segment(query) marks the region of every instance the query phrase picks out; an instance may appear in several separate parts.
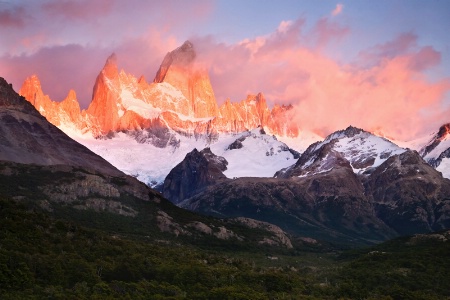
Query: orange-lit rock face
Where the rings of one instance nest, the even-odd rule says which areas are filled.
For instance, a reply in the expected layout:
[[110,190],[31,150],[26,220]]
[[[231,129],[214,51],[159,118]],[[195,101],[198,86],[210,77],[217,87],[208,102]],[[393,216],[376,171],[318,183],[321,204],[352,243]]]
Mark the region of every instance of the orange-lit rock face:
[[167,83],[180,91],[188,101],[187,106],[183,108],[184,115],[199,118],[209,117],[218,115],[218,107],[210,81],[206,70],[195,63],[196,54],[192,43],[186,41],[182,46],[167,54],[162,63],[154,79],[154,83]]
[[258,95],[250,95],[244,100],[239,103],[231,103],[228,99],[220,108],[220,116],[217,120],[217,127],[222,131],[240,132],[241,131],[255,128],[259,126],[270,128],[271,122],[271,114],[268,108],[263,94],[259,93]]
[[26,79],[19,92],[22,96],[35,106],[38,111],[42,111],[44,109],[49,106],[51,101],[49,97],[43,93],[39,79],[36,75],[32,75],[32,76]]
[[33,104],[40,113],[47,118],[48,121],[57,126],[64,124],[72,124],[79,128],[82,126],[82,118],[79,104],[77,100],[75,91],[70,90],[68,96],[61,102],[55,102],[50,99],[48,95],[44,95],[38,76],[34,75],[26,79],[22,87],[18,93],[26,98],[29,102]]
[[286,105],[278,106],[280,105],[275,105],[271,112],[271,123],[269,126],[272,133],[281,136],[295,137],[299,135],[299,129],[297,125],[293,121],[293,105],[284,106]]
[[190,42],[185,42],[182,46],[167,54],[152,83],[147,83],[144,77],[137,78],[117,69],[116,55],[110,55],[95,82],[91,103],[86,111],[81,111],[74,91],[70,91],[66,99],[60,103],[51,101],[42,91],[38,78],[34,75],[26,80],[20,92],[31,103],[52,123],[58,126],[68,123],[72,123],[83,132],[90,131],[95,136],[105,134],[111,131],[146,129],[153,126],[166,127],[178,132],[189,135],[205,134],[212,136],[219,132],[240,132],[261,126],[271,133],[284,136],[298,136],[298,129],[290,120],[291,106],[276,106],[270,111],[263,94],[251,95],[240,102],[232,103],[228,100],[219,108],[217,104],[207,71],[194,63],[196,55],[193,46]]
[[440,129],[439,128],[438,136],[438,140],[441,141],[445,139],[450,133],[450,123],[442,125]]
[[93,119],[101,133],[106,133],[110,131],[114,131],[117,129],[119,117],[118,114],[117,100],[119,96],[119,92],[118,88],[120,84],[118,71],[115,54],[112,54],[107,60],[103,69],[97,77],[93,91],[92,101],[87,110],[87,114],[93,116]]

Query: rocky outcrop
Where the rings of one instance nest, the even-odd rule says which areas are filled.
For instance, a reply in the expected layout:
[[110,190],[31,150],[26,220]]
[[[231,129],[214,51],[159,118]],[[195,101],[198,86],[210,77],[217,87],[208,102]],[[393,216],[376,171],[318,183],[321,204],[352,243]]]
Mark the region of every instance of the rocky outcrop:
[[182,235],[191,235],[191,233],[190,232],[185,230],[180,224],[173,220],[173,217],[172,217],[165,212],[163,211],[158,211],[158,214],[156,218],[158,228],[163,232],[171,233],[177,236]]
[[441,126],[438,131],[428,142],[428,143],[419,150],[420,155],[424,158],[425,161],[435,168],[443,172],[443,174],[446,178],[450,178],[450,172],[448,168],[444,164],[443,168],[439,167],[443,161],[450,159],[450,123]]
[[186,41],[183,45],[166,55],[154,79],[154,83],[167,83],[180,91],[189,102],[188,113],[183,115],[199,118],[218,116],[218,107],[206,68],[201,67],[196,61],[196,53],[193,45],[190,41]]
[[174,168],[173,168],[164,181],[163,194],[169,200],[176,204],[200,192],[207,187],[227,178],[222,172],[226,170],[227,161],[223,157],[215,156],[208,147],[199,152],[196,148],[185,156],[184,160]]
[[117,87],[120,85],[118,68],[117,67],[117,59],[115,54],[112,54],[107,60],[101,72],[97,77],[93,90],[92,100],[87,110],[88,115],[92,116],[101,133],[106,133],[110,131],[115,131],[118,129],[119,113],[119,109],[117,103],[120,96],[120,91]]
[[450,123],[448,123],[441,126],[438,131],[434,136],[419,152],[422,157],[426,156],[436,148],[443,140],[447,138],[447,137],[450,133]]
[[367,179],[364,183],[366,191],[374,205],[377,216],[397,232],[403,235],[418,233],[423,233],[450,228],[450,180],[443,178],[442,175],[424,161],[417,152],[409,150],[401,154],[391,157],[376,169]]
[[274,234],[273,238],[266,238],[260,242],[261,244],[278,245],[283,245],[290,249],[293,248],[291,241],[285,232],[279,227],[270,223],[260,221],[252,219],[241,217],[234,219],[241,224],[246,226],[250,228],[255,228],[264,229]]
[[185,208],[211,215],[226,217],[243,217],[255,219],[275,224],[288,233],[332,241],[363,243],[383,240],[395,235],[394,231],[377,218],[372,205],[364,195],[364,190],[359,180],[350,168],[336,168],[326,173],[322,173],[302,178],[281,179],[269,178],[241,178],[229,181],[225,181],[210,187],[181,204]]
[[85,127],[85,121],[82,115],[75,91],[70,90],[66,98],[60,102],[52,101],[49,97],[43,93],[40,82],[37,76],[34,75],[26,79],[19,92],[19,94],[23,96],[27,100],[52,124],[59,127],[69,127],[81,130]]

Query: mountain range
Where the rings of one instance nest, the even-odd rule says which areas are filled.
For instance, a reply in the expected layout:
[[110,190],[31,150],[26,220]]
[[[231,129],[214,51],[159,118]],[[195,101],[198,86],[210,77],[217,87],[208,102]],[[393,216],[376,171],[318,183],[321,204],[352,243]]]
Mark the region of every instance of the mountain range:
[[184,208],[219,217],[248,217],[274,223],[293,235],[300,233],[309,236],[334,241],[373,242],[387,239],[394,236],[436,231],[450,227],[450,181],[423,160],[417,151],[401,148],[387,140],[355,127],[348,128],[329,135],[324,141],[315,143],[302,153],[296,163],[275,173],[274,178],[252,178],[246,177],[231,179],[223,175],[227,164],[226,158],[215,156],[208,148],[199,152],[195,150],[186,156],[185,160],[175,167],[166,178],[163,191],[164,196]]
[[161,191],[163,195],[177,205],[202,213],[223,217],[248,217],[272,223],[291,233],[337,241],[375,242],[399,235],[427,232],[450,227],[450,180],[450,148],[448,124],[431,134],[421,144],[405,143],[401,147],[386,139],[352,126],[335,132],[324,138],[301,129],[292,120],[293,106],[276,105],[270,110],[263,94],[249,95],[240,102],[227,101],[218,106],[206,69],[197,62],[197,55],[193,43],[187,42],[166,55],[152,82],[118,70],[116,55],[111,55],[97,77],[93,90],[92,101],[87,109],[81,110],[74,91],[70,91],[66,99],[60,102],[53,101],[43,93],[38,76],[31,76],[24,83],[19,93],[27,100],[51,123],[122,171]]

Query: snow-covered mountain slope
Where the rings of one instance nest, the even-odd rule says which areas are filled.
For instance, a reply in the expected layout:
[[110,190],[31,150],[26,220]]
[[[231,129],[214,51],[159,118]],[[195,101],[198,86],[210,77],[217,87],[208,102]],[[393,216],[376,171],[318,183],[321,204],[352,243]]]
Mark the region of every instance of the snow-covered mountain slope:
[[[442,173],[443,177],[448,178],[450,179],[450,158],[446,157],[447,158],[442,158],[441,162],[437,168],[436,166],[436,170]],[[447,153],[448,156],[450,153]]]
[[338,165],[348,161],[355,174],[362,174],[369,173],[384,162],[390,157],[394,155],[403,153],[405,150],[386,139],[372,134],[361,129],[350,126],[344,130],[337,131],[331,134],[323,141],[312,144],[301,156],[295,165],[281,171],[277,173],[277,177],[305,176],[312,175],[329,171]]
[[124,133],[116,133],[110,138],[100,139],[96,139],[89,136],[74,136],[73,138],[78,142],[84,145],[97,154],[101,156],[113,165],[125,173],[133,176],[150,186],[154,187],[163,182],[166,176],[174,166],[184,159],[186,154],[196,148],[202,149],[208,145],[205,140],[198,140],[187,138],[181,135],[177,136],[179,144],[165,147],[157,147],[150,143],[138,142],[134,136]]
[[[87,147],[127,174],[134,176],[151,187],[155,187],[162,183],[171,170],[184,159],[186,155],[194,149],[201,150],[209,146],[214,154],[224,157],[228,162],[227,169],[224,173],[228,178],[243,177],[272,177],[277,170],[287,167],[295,163],[298,153],[290,148],[275,137],[264,133],[261,129],[256,129],[237,134],[219,134],[217,139],[211,140],[207,136],[189,137],[172,132],[164,135],[153,136],[145,131],[140,131],[124,133],[120,132],[112,134],[109,138],[96,139],[89,135],[72,135],[74,139]],[[152,138],[164,143],[164,147],[156,147],[157,143]],[[147,133],[146,137],[142,133]]]
[[433,133],[427,143],[421,148],[419,152],[424,159],[428,163],[442,173],[443,177],[450,178],[450,123],[441,126],[437,132]]
[[258,128],[253,130],[234,135],[224,135],[218,142],[211,145],[211,151],[217,155],[225,158],[228,162],[227,170],[223,173],[229,178],[246,177],[273,177],[276,171],[289,166],[295,164],[298,154],[294,152],[285,144],[277,140],[276,136],[271,136],[264,133],[261,129]]

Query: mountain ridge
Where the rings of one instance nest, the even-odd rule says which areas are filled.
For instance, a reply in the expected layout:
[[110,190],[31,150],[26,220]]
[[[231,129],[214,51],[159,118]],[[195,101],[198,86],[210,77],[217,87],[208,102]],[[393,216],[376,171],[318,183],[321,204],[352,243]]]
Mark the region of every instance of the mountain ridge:
[[[155,120],[159,119],[167,128],[184,134],[207,134],[240,132],[262,126],[271,133],[281,136],[297,137],[299,130],[290,120],[289,114],[292,109],[290,105],[276,105],[270,110],[262,93],[250,95],[243,101],[231,103],[228,99],[219,108],[206,69],[195,62],[196,54],[194,45],[187,40],[183,45],[167,54],[151,83],[147,83],[143,77],[137,78],[123,70],[119,71],[117,65],[117,57],[114,53],[108,58],[95,83],[91,102],[87,109],[79,112],[73,107],[60,106],[43,93],[38,77],[34,75],[26,79],[19,92],[42,113],[51,123],[76,128],[83,133],[90,132],[96,137],[123,130],[138,130],[150,128]],[[68,120],[62,121],[58,114],[72,116]],[[71,92],[72,102],[76,101]]]
[[[387,140],[373,135],[361,129],[350,126],[343,130],[336,131],[320,142],[315,143],[302,153],[296,163],[275,173],[274,178],[241,178],[224,180],[216,175],[209,177],[207,168],[202,170],[202,177],[214,179],[204,189],[194,190],[183,199],[177,198],[175,202],[172,196],[173,182],[170,175],[166,179],[164,195],[182,207],[206,214],[224,217],[249,217],[272,223],[293,234],[300,232],[314,238],[318,236],[329,241],[338,239],[360,243],[379,241],[395,236],[436,231],[450,227],[450,211],[448,210],[450,190],[450,181],[424,161],[416,151],[401,148]],[[187,158],[171,171],[189,174],[192,169],[186,162]]]

